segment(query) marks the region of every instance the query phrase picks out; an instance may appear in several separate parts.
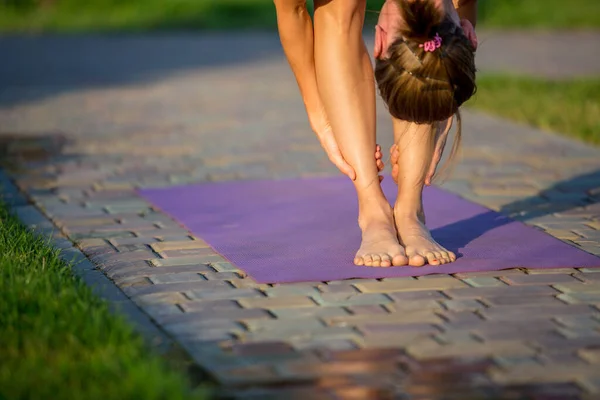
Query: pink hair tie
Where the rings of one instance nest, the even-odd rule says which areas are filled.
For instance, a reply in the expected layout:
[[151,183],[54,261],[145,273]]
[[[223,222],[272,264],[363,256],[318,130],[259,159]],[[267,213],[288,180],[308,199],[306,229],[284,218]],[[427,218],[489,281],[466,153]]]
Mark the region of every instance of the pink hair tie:
[[424,43],[419,45],[420,48],[424,48],[425,52],[432,52],[441,47],[442,42],[442,38],[440,37],[438,33],[437,32],[434,38],[434,39],[427,41]]

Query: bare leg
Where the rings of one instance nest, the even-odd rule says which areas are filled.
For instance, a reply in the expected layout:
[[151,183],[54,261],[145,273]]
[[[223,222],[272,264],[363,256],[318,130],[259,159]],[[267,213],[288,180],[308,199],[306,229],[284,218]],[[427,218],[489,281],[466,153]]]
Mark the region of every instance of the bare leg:
[[407,261],[403,250],[398,241],[393,221],[393,212],[380,187],[377,166],[373,159],[376,148],[375,139],[375,88],[373,71],[369,56],[362,38],[362,31],[366,4],[366,0],[316,0],[314,21],[315,41],[315,63],[318,88],[324,107],[343,157],[354,169],[356,173],[355,188],[357,192],[359,205],[359,225],[362,231],[362,243],[354,261],[358,265],[377,266],[406,265]]
[[394,214],[396,226],[400,241],[404,247],[411,266],[421,266],[427,263],[431,265],[439,265],[455,261],[455,254],[445,249],[434,241],[425,225],[425,216],[422,201],[422,193],[426,177],[429,171],[434,151],[436,136],[430,125],[420,125],[394,119],[394,126],[395,142],[398,148],[399,155],[397,165],[398,196],[394,208]]

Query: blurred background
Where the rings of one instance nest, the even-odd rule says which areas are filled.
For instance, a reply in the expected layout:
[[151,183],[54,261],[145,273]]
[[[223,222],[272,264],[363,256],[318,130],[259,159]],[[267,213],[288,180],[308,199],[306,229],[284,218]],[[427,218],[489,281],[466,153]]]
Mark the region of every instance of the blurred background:
[[[541,128],[563,133],[596,144],[600,143],[599,102],[600,85],[595,66],[582,64],[592,64],[590,53],[599,52],[598,46],[589,45],[595,41],[588,35],[579,48],[564,44],[555,51],[547,44],[554,39],[546,36],[539,41],[525,41],[542,31],[547,35],[556,32],[584,31],[592,35],[600,28],[600,1],[594,0],[479,0],[479,22],[480,52],[484,67],[479,76],[479,93],[468,105]],[[240,31],[245,30],[274,32],[276,28],[275,10],[271,0],[89,0],[0,0],[0,35],[25,34],[66,33],[71,34],[110,33]],[[513,34],[511,44],[520,38],[524,41],[511,58],[504,55],[512,50],[497,52],[497,47],[507,44],[496,44],[493,39],[503,36],[493,32],[500,30]],[[385,0],[368,0],[365,32],[370,35],[378,13]],[[569,72],[561,63],[549,65],[561,59],[571,59]],[[535,76],[536,54],[540,57],[540,76]],[[510,66],[518,63],[529,64],[529,71]],[[487,65],[503,67],[495,71],[486,70]],[[565,46],[574,52],[563,55]],[[523,53],[534,61],[523,60]]]
[[[4,32],[54,32],[163,30],[248,29],[275,29],[274,8],[271,0],[90,0],[86,1],[72,0],[0,0],[0,30]],[[480,0],[479,5],[481,26],[488,28],[597,28],[600,24],[600,2],[593,0],[574,0],[567,2],[560,0]],[[376,14],[385,0],[367,0],[368,9]],[[372,13],[369,22],[373,21],[376,16]]]

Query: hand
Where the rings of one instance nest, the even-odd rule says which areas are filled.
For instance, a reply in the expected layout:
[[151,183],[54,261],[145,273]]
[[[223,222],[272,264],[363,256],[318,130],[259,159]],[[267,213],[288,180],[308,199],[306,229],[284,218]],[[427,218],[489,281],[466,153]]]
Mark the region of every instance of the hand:
[[472,24],[468,19],[463,19],[459,22],[461,22],[461,26],[466,36],[471,42],[475,50],[477,50],[478,44],[477,36],[475,30],[475,29]]
[[[378,173],[382,171],[384,171],[383,170],[385,166],[382,160],[382,157],[381,146],[377,144],[376,147],[375,158],[378,171]],[[379,181],[381,182],[384,178],[383,176],[379,176]]]
[[341,172],[349,177],[353,182],[356,178],[356,174],[354,170],[345,160],[342,155],[331,128],[329,124],[324,118],[320,118],[321,123],[317,124],[311,120],[311,126],[318,138],[329,159]]

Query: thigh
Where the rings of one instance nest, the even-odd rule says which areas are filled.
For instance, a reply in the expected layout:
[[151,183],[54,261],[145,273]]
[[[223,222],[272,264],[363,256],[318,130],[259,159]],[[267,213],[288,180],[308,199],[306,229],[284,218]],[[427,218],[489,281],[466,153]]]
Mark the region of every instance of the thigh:
[[315,10],[321,9],[322,10],[326,9],[339,14],[354,13],[359,12],[363,14],[366,8],[366,0],[314,0],[314,4]]

